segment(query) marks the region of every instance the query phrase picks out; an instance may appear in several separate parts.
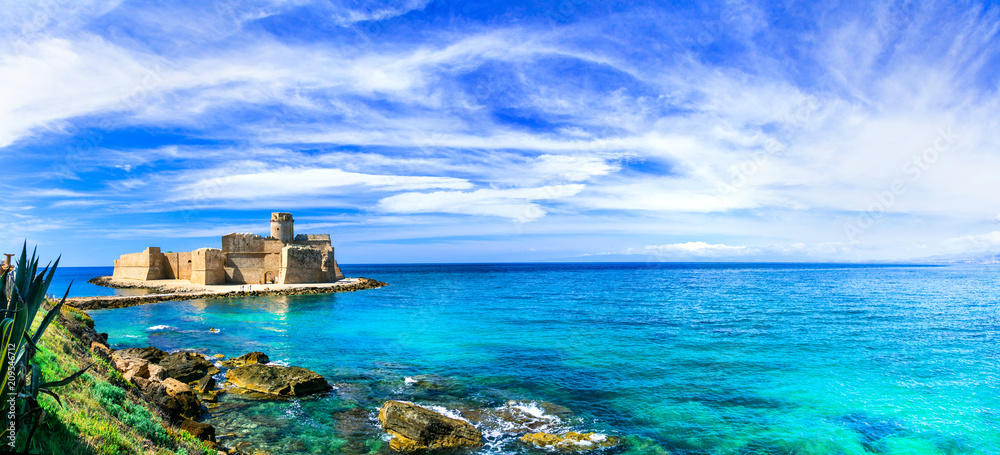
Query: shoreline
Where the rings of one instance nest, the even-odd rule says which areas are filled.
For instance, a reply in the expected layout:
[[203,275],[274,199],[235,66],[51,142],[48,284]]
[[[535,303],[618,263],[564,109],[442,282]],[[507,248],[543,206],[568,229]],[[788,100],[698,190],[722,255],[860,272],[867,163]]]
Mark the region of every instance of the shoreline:
[[[363,277],[343,279],[333,283],[313,283],[297,285],[198,285],[182,280],[155,280],[149,281],[123,280],[105,276],[92,278],[88,283],[108,287],[122,289],[145,289],[153,292],[149,294],[105,296],[71,297],[66,299],[66,304],[83,310],[110,309],[123,308],[157,302],[214,298],[223,298],[257,296],[322,294],[340,292],[349,292],[384,287],[387,283]],[[252,286],[258,286],[262,289],[253,289]]]

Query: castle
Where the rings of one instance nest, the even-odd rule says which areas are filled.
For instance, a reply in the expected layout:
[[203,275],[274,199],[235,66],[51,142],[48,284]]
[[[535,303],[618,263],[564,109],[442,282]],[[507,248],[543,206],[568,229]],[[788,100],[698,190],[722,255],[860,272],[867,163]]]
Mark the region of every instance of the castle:
[[234,233],[222,236],[222,249],[203,248],[188,252],[161,252],[159,247],[150,247],[142,252],[122,255],[115,263],[113,277],[138,280],[183,279],[195,284],[209,285],[222,284],[262,284],[269,283],[284,284],[333,282],[344,278],[334,257],[334,253],[329,234],[313,235],[294,235],[294,221],[290,213],[276,212],[271,215],[271,235],[267,237],[252,234]]

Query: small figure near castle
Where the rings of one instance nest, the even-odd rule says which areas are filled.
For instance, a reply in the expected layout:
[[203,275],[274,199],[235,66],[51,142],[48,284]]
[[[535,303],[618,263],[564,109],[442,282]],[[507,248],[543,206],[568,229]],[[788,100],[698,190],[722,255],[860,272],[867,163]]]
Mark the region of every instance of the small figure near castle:
[[143,280],[178,279],[188,280],[192,283],[205,285],[224,284],[287,284],[335,282],[344,278],[334,257],[334,249],[328,234],[312,235],[294,235],[294,220],[291,213],[277,212],[271,214],[271,235],[265,238],[255,234],[233,233],[223,236],[221,249],[203,248],[188,252],[175,253],[171,252],[162,253],[158,247],[150,247],[142,252],[122,255],[115,263],[114,278]]

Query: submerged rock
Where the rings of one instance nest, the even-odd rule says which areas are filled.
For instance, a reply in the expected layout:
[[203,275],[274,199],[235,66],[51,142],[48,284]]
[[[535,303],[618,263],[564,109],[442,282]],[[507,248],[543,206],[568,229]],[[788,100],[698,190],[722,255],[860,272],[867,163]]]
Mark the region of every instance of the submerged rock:
[[378,418],[386,432],[394,437],[390,442],[390,448],[397,451],[406,452],[428,449],[459,448],[476,448],[482,446],[482,433],[469,423],[465,421],[448,417],[429,409],[411,403],[396,401],[386,401],[379,411]]
[[270,362],[269,356],[261,352],[250,352],[239,357],[227,360],[219,361],[221,365],[229,367],[239,367],[254,364],[266,364]]
[[443,390],[457,387],[449,378],[435,374],[423,374],[421,375],[409,376],[404,379],[405,384],[415,387],[431,390]]
[[167,377],[174,378],[182,382],[186,383],[198,380],[206,375],[212,375],[219,372],[218,368],[199,354],[184,352],[177,352],[166,356],[161,361],[157,362],[165,371]]
[[228,370],[225,377],[234,386],[253,391],[280,396],[301,396],[331,390],[332,388],[322,376],[313,371],[299,367],[289,367],[283,366],[253,364]]
[[471,409],[462,411],[463,417],[486,428],[506,434],[515,435],[537,432],[549,432],[561,426],[569,419],[573,417],[573,412],[566,407],[545,401],[520,401],[510,400],[500,407],[488,409]]
[[564,452],[577,452],[593,450],[595,449],[615,446],[619,444],[619,438],[612,436],[608,436],[597,433],[582,433],[571,431],[563,434],[537,433],[530,433],[525,435],[520,438],[521,441],[542,449],[559,451]]

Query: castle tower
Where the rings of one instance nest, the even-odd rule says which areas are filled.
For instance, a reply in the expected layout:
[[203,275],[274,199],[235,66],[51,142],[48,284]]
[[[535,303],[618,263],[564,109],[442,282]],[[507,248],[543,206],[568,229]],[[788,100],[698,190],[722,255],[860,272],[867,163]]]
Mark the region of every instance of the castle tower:
[[284,244],[289,244],[293,242],[294,238],[294,230],[293,225],[294,221],[291,213],[283,212],[273,212],[271,215],[271,231],[270,235],[276,239],[280,240]]

